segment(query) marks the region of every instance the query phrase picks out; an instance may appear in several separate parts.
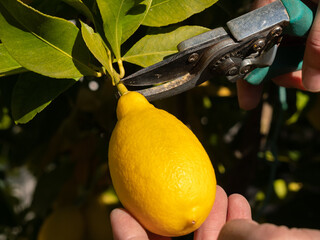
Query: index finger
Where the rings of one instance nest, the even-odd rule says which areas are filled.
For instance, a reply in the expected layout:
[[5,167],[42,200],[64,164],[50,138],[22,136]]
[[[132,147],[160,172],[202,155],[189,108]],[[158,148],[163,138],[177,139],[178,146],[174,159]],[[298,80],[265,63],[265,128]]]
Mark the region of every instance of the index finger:
[[320,60],[319,62],[320,56],[320,5],[318,5],[317,13],[316,15],[307,40],[304,58],[304,62],[302,68],[302,79],[304,87],[308,90],[315,92],[320,91]]
[[110,217],[114,239],[115,240],[168,240],[172,239],[168,237],[159,236],[148,232],[136,221],[132,215],[125,210],[123,209],[114,209],[111,213]]
[[196,232],[195,230],[194,239],[197,240],[216,240],[218,236],[221,229],[226,222],[227,214],[228,200],[227,195],[223,189],[219,186],[217,186],[216,194],[216,198],[212,209],[209,215],[206,220],[202,225]]

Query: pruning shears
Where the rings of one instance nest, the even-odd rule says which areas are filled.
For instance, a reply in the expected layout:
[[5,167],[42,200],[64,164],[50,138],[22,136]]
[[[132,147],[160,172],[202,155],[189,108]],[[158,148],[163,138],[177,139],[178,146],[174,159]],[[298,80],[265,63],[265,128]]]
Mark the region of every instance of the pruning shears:
[[298,36],[305,36],[312,24],[313,20],[313,11],[299,0],[278,0],[265,6],[247,13],[241,16],[231,20],[226,24],[226,28],[220,27],[183,41],[177,47],[179,52],[158,63],[140,70],[120,81],[128,88],[133,88],[142,94],[150,101],[161,99],[175,95],[188,90],[218,75],[224,75],[229,81],[234,82],[240,79],[245,79],[252,84],[260,84],[264,78],[301,69],[304,48],[285,50],[281,53],[279,46],[284,34],[290,34]]

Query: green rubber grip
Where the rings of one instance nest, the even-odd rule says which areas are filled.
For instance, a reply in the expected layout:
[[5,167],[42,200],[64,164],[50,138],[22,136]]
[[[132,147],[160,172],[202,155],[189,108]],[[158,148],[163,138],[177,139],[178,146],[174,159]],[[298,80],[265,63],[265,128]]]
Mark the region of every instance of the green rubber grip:
[[[294,71],[301,70],[303,62],[304,50],[305,46],[295,46],[293,47],[279,47],[277,54],[272,66],[264,68],[258,68],[252,71],[245,79],[248,82],[254,85],[258,85],[265,79],[270,79],[277,76]],[[287,10],[290,18],[290,25],[286,27],[284,33],[289,35],[302,36],[306,35],[311,27],[313,20],[313,14],[312,10],[299,0],[281,0]]]
[[313,13],[311,9],[307,7],[304,3],[299,0],[282,0],[282,2],[286,9],[289,15],[290,19],[290,25],[285,29],[285,33],[298,36],[304,36],[309,30],[312,24],[313,20]]
[[282,47],[278,49],[277,55],[271,67],[259,68],[255,69],[244,79],[248,82],[254,85],[258,85],[265,79],[271,79],[277,76],[287,73],[295,71],[301,70],[303,62],[302,60],[304,55],[305,46],[297,46],[293,47]]

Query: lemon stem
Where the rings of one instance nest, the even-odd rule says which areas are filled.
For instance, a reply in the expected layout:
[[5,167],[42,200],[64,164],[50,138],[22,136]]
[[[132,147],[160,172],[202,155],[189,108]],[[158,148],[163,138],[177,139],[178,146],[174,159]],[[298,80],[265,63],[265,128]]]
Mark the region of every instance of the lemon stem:
[[128,90],[124,84],[123,83],[119,83],[116,85],[119,92],[120,92],[121,96],[127,93],[128,91]]

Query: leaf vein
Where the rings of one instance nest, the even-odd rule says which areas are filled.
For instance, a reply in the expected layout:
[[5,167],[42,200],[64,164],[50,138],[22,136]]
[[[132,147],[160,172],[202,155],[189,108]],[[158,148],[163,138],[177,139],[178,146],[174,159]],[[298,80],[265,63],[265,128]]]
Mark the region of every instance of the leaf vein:
[[162,55],[173,54],[177,52],[178,51],[169,50],[171,51],[162,51],[156,52],[146,53],[133,55],[125,56],[124,55],[123,60],[125,60],[137,57],[151,56],[154,55]]
[[152,6],[151,7],[150,9],[154,7],[156,7],[169,2],[172,0],[165,0],[167,1],[163,1],[156,4]]
[[[54,45],[36,33],[22,22],[13,14],[11,12],[8,8],[6,8],[7,10],[13,18],[27,30],[33,35],[37,38],[56,50],[69,58],[74,60],[86,69],[87,69],[92,72],[93,71],[92,69],[88,67],[79,60],[76,58],[75,58],[61,49],[57,46]],[[44,14],[23,3],[22,3],[19,1],[21,4],[30,9],[33,11],[37,12],[39,14],[50,18],[51,16]],[[61,20],[57,18],[56,20]]]

